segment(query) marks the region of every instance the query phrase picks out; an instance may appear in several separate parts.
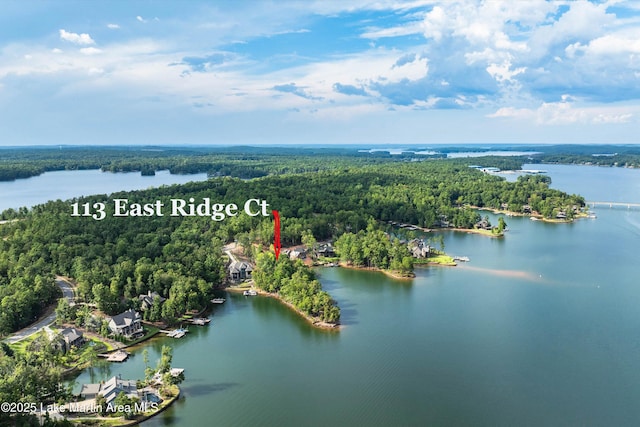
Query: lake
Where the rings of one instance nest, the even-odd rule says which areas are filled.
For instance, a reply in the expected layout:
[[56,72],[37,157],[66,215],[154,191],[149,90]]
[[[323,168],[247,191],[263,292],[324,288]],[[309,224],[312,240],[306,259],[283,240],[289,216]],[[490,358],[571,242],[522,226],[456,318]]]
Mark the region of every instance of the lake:
[[159,171],[153,176],[143,176],[138,172],[119,173],[103,172],[99,170],[81,170],[79,171],[59,171],[47,172],[41,175],[24,179],[0,182],[0,212],[10,208],[17,209],[23,206],[30,207],[52,200],[60,199],[65,200],[70,198],[95,194],[108,194],[119,191],[140,190],[163,185],[180,184],[192,181],[201,181],[207,179],[207,173],[188,175],[171,175],[168,170]]
[[[396,281],[381,274],[337,268],[317,269],[322,284],[340,304],[344,329],[339,332],[316,330],[274,299],[227,294],[227,303],[215,307],[209,327],[191,327],[189,335],[179,341],[161,337],[145,344],[124,364],[111,366],[99,378],[121,373],[124,379],[143,377],[142,348],[148,348],[154,364],[164,343],[174,347],[174,366],[186,368],[181,400],[144,426],[256,426],[395,425],[516,426],[633,426],[640,420],[640,287],[638,283],[638,244],[640,240],[640,210],[597,208],[597,219],[583,219],[570,224],[549,224],[518,217],[506,217],[509,232],[503,240],[458,232],[444,232],[446,252],[471,258],[457,267],[431,267],[418,269],[414,281]],[[556,187],[585,196],[587,200],[639,201],[640,170],[575,166],[545,165]],[[87,371],[78,378],[78,383],[91,382]]]

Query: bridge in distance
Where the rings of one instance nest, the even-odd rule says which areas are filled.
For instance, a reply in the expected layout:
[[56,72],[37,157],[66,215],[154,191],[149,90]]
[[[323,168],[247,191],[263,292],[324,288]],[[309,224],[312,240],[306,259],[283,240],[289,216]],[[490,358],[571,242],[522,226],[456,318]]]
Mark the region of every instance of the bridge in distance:
[[636,209],[640,208],[640,203],[620,202],[598,201],[588,201],[584,202],[589,206],[594,207],[600,206],[612,208],[617,207],[625,207],[628,209],[634,208]]

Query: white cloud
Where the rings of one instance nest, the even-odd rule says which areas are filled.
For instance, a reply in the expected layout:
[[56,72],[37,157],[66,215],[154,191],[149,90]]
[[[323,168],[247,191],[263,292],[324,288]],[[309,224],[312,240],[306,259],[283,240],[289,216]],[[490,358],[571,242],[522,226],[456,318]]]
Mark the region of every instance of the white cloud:
[[486,69],[489,74],[500,83],[504,82],[508,82],[512,81],[514,77],[526,71],[526,67],[521,67],[511,70],[511,62],[507,60],[500,64],[491,63]]
[[100,68],[92,67],[88,69],[88,74],[91,75],[99,75],[104,73],[104,69]]
[[69,32],[63,29],[59,29],[59,34],[61,39],[75,44],[82,45],[92,45],[96,42],[91,38],[89,34],[85,33],[80,34]]
[[512,118],[532,122],[541,125],[561,125],[584,124],[615,124],[628,123],[634,116],[629,107],[595,106],[576,107],[573,102],[568,101],[572,98],[566,95],[561,102],[555,102],[543,103],[536,109],[508,107],[503,107],[486,117],[493,118]]
[[625,35],[623,34],[610,34],[599,37],[592,40],[587,44],[583,45],[579,43],[572,44],[567,47],[567,56],[572,57],[576,52],[580,51],[588,55],[609,56],[624,54],[636,54],[640,53],[640,30],[636,30],[634,34]]
[[87,55],[94,55],[98,54],[102,52],[102,50],[94,47],[90,47],[86,48],[81,48],[80,51],[82,54]]
[[[390,21],[393,27],[386,28],[374,19],[359,37],[386,38],[418,33],[426,36],[411,46],[375,48],[348,55],[327,51],[310,58],[301,47],[295,61],[272,61],[273,57],[261,56],[260,62],[251,58],[252,41],[257,37],[309,31],[294,29],[309,22],[294,22],[287,16],[265,20],[265,7],[258,3],[255,11],[248,11],[247,23],[228,19],[211,19],[209,28],[189,21],[189,36],[166,41],[132,40],[125,44],[101,44],[98,50],[89,34],[75,34],[60,29],[61,39],[86,46],[75,50],[35,50],[31,62],[21,57],[32,49],[22,49],[19,61],[0,53],[0,79],[11,73],[40,75],[58,73],[57,80],[75,88],[111,87],[117,92],[146,95],[161,94],[190,106],[194,96],[201,96],[207,112],[294,110],[329,116],[332,108],[338,111],[367,112],[371,105],[384,109],[438,108],[446,102],[467,108],[491,106],[497,110],[491,117],[525,117],[539,123],[589,122],[608,123],[629,121],[631,113],[583,110],[571,102],[541,104],[541,99],[555,99],[572,84],[589,83],[584,87],[605,87],[612,70],[606,64],[619,62],[606,60],[595,70],[585,57],[611,55],[638,63],[640,36],[633,28],[624,33],[598,28],[589,36],[589,26],[612,24],[604,6],[563,3],[568,9],[554,25],[552,16],[562,3],[531,0],[522,2],[471,1],[413,2],[410,8],[407,2],[354,0],[346,3],[322,2],[305,5],[295,2],[286,3],[285,10],[297,10],[297,16],[305,16],[310,10],[337,11],[369,9],[402,11],[429,4],[423,9]],[[182,73],[189,70],[183,60],[186,56],[205,57],[213,50],[237,38],[248,39],[246,53],[236,55],[222,67],[211,67],[200,73]],[[303,90],[307,97],[274,92],[271,88],[290,83]],[[179,44],[184,40],[216,40],[207,49]],[[359,96],[335,90],[336,83],[360,91]],[[561,47],[548,60],[542,59],[554,43]],[[507,107],[514,104],[536,106],[532,109]],[[640,66],[630,71],[637,83]],[[138,14],[135,19],[143,24],[149,21]],[[385,46],[394,46],[394,40],[384,40]],[[119,24],[106,24],[107,28],[118,29]],[[588,19],[590,25],[582,25],[580,18]],[[413,60],[398,61],[409,54]],[[588,96],[585,91],[576,93],[584,98]],[[84,76],[78,83],[75,76]]]

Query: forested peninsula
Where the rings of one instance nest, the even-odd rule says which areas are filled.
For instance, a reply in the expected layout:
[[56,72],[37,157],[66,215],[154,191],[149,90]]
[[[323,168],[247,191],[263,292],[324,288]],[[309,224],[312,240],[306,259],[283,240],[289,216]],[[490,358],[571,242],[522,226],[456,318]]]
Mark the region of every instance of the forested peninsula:
[[[265,176],[251,179],[213,177],[206,181],[110,195],[99,195],[66,201],[53,201],[28,209],[4,211],[3,218],[19,220],[0,226],[0,333],[7,334],[27,325],[60,295],[52,277],[57,274],[75,278],[79,299],[93,303],[108,316],[136,306],[138,295],[153,292],[167,299],[162,308],[154,311],[152,320],[174,321],[187,311],[204,309],[215,288],[225,284],[227,260],[220,249],[224,244],[236,240],[268,251],[274,236],[273,217],[240,215],[216,222],[206,217],[114,217],[112,199],[125,198],[131,203],[148,203],[176,198],[212,199],[219,203],[235,203],[239,205],[252,198],[267,199],[271,209],[279,210],[282,220],[282,245],[300,244],[304,233],[311,233],[317,240],[335,240],[341,258],[354,264],[408,273],[413,265],[407,250],[380,230],[385,222],[395,221],[432,229],[445,225],[470,229],[481,217],[471,206],[497,208],[507,206],[515,212],[531,209],[550,217],[560,210],[571,212],[585,205],[582,197],[550,189],[546,177],[524,176],[512,183],[469,167],[470,160],[433,160],[411,161],[407,159],[356,155],[337,158],[331,150],[326,156],[314,151],[304,156],[279,153],[266,156]],[[338,321],[339,314],[330,298],[323,293],[309,298],[287,295],[300,308],[329,321]],[[72,217],[72,203],[92,203],[106,202],[106,217],[99,221],[86,217]],[[296,282],[287,291],[303,293],[304,284],[314,283],[315,293],[323,292],[310,275],[299,273]],[[278,270],[283,277],[268,286],[290,283],[297,269],[284,266]],[[257,275],[268,274],[276,265],[258,258]],[[502,158],[481,158],[484,165],[514,161]],[[294,164],[305,173],[289,172]]]

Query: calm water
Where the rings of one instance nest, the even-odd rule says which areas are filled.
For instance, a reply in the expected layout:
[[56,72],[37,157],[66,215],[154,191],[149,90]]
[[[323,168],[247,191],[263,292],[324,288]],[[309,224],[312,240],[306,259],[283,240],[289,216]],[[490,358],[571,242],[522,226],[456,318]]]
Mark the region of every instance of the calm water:
[[[154,364],[163,343],[174,345],[174,366],[187,368],[182,400],[144,426],[267,426],[334,425],[577,426],[633,426],[640,421],[640,302],[639,271],[640,210],[601,208],[597,220],[581,220],[571,224],[547,224],[514,217],[506,218],[510,230],[504,240],[451,232],[444,233],[447,253],[470,256],[471,262],[452,268],[428,268],[417,270],[417,278],[410,282],[395,281],[380,274],[335,268],[318,270],[323,285],[341,304],[345,329],[338,333],[315,330],[273,299],[227,295],[227,303],[214,309],[212,325],[195,328],[183,340],[157,339],[147,344]],[[549,166],[555,184],[593,200],[627,196],[639,199],[640,171],[587,167]],[[112,372],[131,378],[144,376],[140,350],[123,365],[111,365]],[[79,383],[90,381],[88,371],[78,378]]]
[[[640,181],[638,177],[640,173],[637,169],[630,169],[610,167],[590,167],[578,165],[525,164],[522,169],[529,170],[544,170],[552,179],[551,187],[572,193],[584,195],[588,201],[602,201],[640,203]],[[499,174],[512,182],[517,179],[518,174]]]
[[108,194],[119,191],[138,190],[170,184],[180,184],[192,181],[199,181],[208,179],[206,173],[187,175],[171,175],[168,170],[156,172],[156,176],[141,176],[140,172],[120,173],[101,172],[100,170],[84,170],[80,171],[60,171],[48,172],[38,176],[14,181],[0,182],[0,212],[9,208],[16,209],[23,206],[31,207],[49,200],[64,199],[95,194]]

